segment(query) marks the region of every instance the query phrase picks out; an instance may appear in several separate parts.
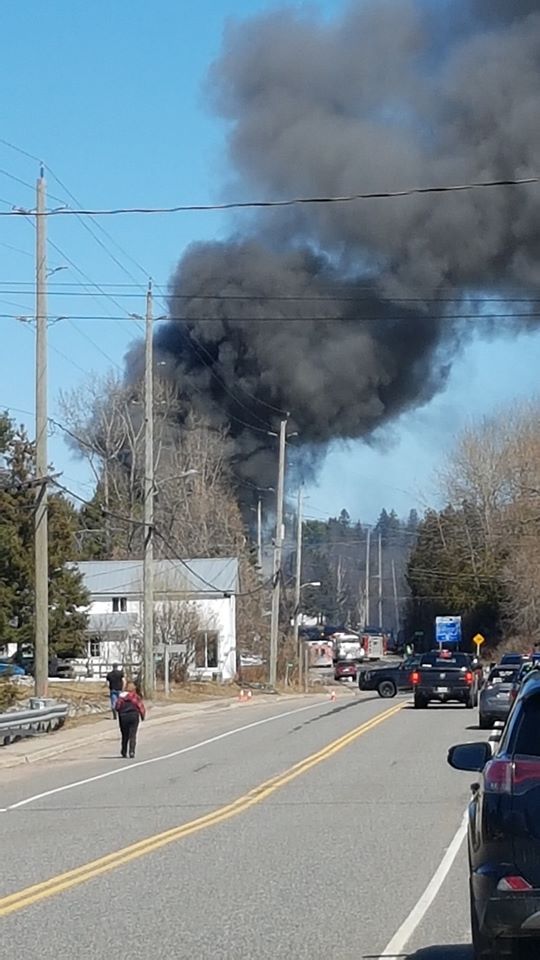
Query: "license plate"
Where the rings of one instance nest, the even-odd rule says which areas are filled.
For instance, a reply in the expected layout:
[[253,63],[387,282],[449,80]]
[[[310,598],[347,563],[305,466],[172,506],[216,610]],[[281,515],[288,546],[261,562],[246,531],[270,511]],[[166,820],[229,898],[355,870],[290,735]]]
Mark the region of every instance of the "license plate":
[[437,693],[448,693],[448,687],[437,687],[436,690]]

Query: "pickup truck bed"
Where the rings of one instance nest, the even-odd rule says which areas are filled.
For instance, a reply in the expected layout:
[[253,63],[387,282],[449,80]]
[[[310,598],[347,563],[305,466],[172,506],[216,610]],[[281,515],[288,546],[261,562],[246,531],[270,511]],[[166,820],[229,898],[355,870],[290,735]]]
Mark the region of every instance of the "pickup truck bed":
[[414,705],[416,709],[426,708],[430,702],[462,702],[468,709],[476,706],[478,699],[478,674],[472,670],[470,658],[465,654],[457,653],[447,654],[442,650],[441,654],[435,653],[426,654],[421,660],[416,670],[412,676],[412,681],[414,696]]

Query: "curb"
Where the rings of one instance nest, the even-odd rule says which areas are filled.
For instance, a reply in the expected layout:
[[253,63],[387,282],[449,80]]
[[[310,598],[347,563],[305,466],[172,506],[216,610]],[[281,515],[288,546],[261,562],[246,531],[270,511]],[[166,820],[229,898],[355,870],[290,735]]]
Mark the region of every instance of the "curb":
[[[10,756],[6,756],[5,762],[0,752],[0,776],[3,770],[20,766],[24,766],[43,761],[100,741],[109,741],[118,739],[118,733],[115,726],[114,730],[91,734],[69,742],[59,743],[29,753]],[[172,723],[197,714],[209,712],[213,709],[217,713],[243,705],[234,699],[223,704],[220,700],[214,700],[203,702],[203,706],[198,710],[188,709],[199,704],[186,705],[187,709],[169,716],[159,716],[153,719],[150,715],[146,723],[151,726],[158,726]],[[289,702],[314,695],[296,694],[286,697],[279,695],[262,695],[258,702],[270,703],[281,702],[285,699]]]

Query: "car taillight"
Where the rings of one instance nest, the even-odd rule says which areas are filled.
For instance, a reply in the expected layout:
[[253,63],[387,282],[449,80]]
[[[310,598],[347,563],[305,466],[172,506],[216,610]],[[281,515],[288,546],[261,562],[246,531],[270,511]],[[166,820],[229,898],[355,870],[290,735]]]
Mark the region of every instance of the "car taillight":
[[465,675],[465,679],[466,683],[470,685],[471,684],[473,683],[473,673],[469,671]]
[[511,761],[503,760],[493,760],[487,764],[484,770],[484,785],[486,792],[502,794],[510,794],[512,790],[512,765]]
[[535,785],[540,785],[540,761],[536,760],[523,760],[519,759],[514,761],[513,766],[513,793],[518,794],[525,792]]
[[519,759],[514,761],[508,760],[499,760],[495,759],[486,765],[484,772],[484,779],[485,791],[493,793],[518,795],[527,792],[532,786],[540,786],[540,761]]
[[513,687],[510,692],[510,698],[511,700],[515,700],[517,697],[517,689]]
[[509,877],[504,877],[498,882],[497,889],[502,892],[525,892],[533,889],[531,885],[521,876],[507,876]]
[[419,672],[416,671],[412,672],[410,679],[412,684],[413,685],[417,685],[420,681],[420,676]]

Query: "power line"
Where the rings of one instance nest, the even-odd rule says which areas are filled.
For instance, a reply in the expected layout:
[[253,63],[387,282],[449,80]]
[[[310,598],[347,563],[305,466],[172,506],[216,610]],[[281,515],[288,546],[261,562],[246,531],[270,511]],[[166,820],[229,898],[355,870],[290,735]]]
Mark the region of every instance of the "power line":
[[[100,289],[99,285],[95,284],[88,276],[58,245],[51,241],[49,243],[61,257],[66,260],[75,271],[87,281],[90,286],[94,286],[105,296],[119,309],[123,311],[122,305],[117,302],[113,296]],[[108,317],[114,321],[126,321],[133,322],[134,319],[132,315],[124,311],[121,317]],[[137,327],[142,330],[142,325],[138,322],[136,322]],[[119,368],[115,361],[111,361],[116,366]],[[93,290],[90,294],[94,295]]]
[[[79,220],[96,241],[108,254],[113,260],[124,272],[128,277],[136,283],[132,273],[120,263],[118,259],[88,225],[84,221],[80,215]],[[91,216],[92,221],[101,232],[123,252],[147,278],[150,274],[139,263],[132,258],[116,243],[108,232]],[[216,371],[216,361],[210,355],[202,343],[192,334],[190,338],[192,346],[195,344],[209,356],[212,361],[211,365],[204,362],[204,358],[200,358],[203,364],[207,366],[213,376],[218,379]],[[239,388],[252,400],[278,413],[282,412],[277,408],[263,400],[258,398],[243,386]],[[79,201],[54,172],[51,168],[48,168],[50,173],[59,184],[69,195],[74,202],[81,208],[81,205]],[[219,381],[221,385],[240,406],[247,410],[249,409],[237,397],[236,398],[224,382]],[[248,411],[262,424],[266,427],[264,421],[251,411]],[[110,299],[118,306],[118,301],[109,295]],[[167,304],[165,303],[164,311],[167,311]],[[103,290],[99,291],[103,294]]]
[[[28,251],[23,250],[6,242],[0,241],[0,246],[7,249],[25,256],[28,257],[33,258],[33,254]],[[0,284],[6,283],[8,281],[0,281]]]
[[[337,293],[286,295],[275,295],[257,294],[249,295],[184,293],[180,294],[166,293],[162,298],[171,301],[250,302],[262,303],[285,302],[297,303],[328,302],[372,303],[375,299],[379,303],[469,303],[540,303],[540,297],[506,296],[473,296],[466,294],[457,294],[451,297],[433,296],[391,296],[379,295],[374,288],[372,295],[364,296]],[[134,292],[119,292],[114,288],[128,286],[123,284],[106,283],[94,284],[96,291],[83,290],[91,284],[53,282],[49,284],[49,288],[56,296],[87,297],[103,296],[107,298],[112,297],[104,288],[108,287],[115,289],[114,297],[118,299],[133,299],[138,297],[142,284],[137,284]],[[7,285],[16,287],[25,286],[32,287],[31,281],[0,281],[0,287]],[[10,247],[18,252],[31,256],[28,252]],[[7,290],[8,293],[20,293],[20,290]]]
[[[524,312],[501,312],[485,314],[457,313],[447,314],[443,313],[437,314],[394,315],[390,316],[373,314],[367,315],[358,314],[347,316],[334,314],[327,316],[322,315],[297,317],[291,316],[271,316],[229,317],[229,322],[250,324],[267,323],[277,324],[310,322],[325,323],[345,322],[349,323],[366,322],[400,323],[404,321],[415,322],[425,320],[439,321],[469,320],[474,321],[539,319],[540,311],[526,311]],[[131,317],[123,315],[95,314],[70,314],[63,315],[64,319],[99,322],[133,322]],[[209,323],[222,322],[223,318],[216,317],[167,316],[158,319],[176,323],[192,324],[200,322]],[[10,314],[0,314],[0,318],[15,319],[20,315]],[[195,344],[211,356],[199,341],[195,340]],[[252,399],[259,399],[247,392]],[[276,413],[281,411],[277,408],[272,408]],[[212,361],[218,365],[219,361]]]
[[[51,247],[77,271],[84,279],[89,280],[85,273],[77,265],[58,245],[49,239],[47,244]],[[96,344],[89,335],[81,331],[72,323],[73,328],[82,335],[86,339],[111,363],[119,370],[122,370],[116,361],[103,351],[101,347]],[[36,223],[29,214],[25,214],[25,219],[36,231]],[[118,304],[114,304],[121,309],[123,308]],[[73,318],[64,318],[72,321]]]
[[[165,207],[132,207],[81,209],[77,210],[67,207],[45,211],[42,216],[46,217],[57,216],[111,216],[135,214],[142,215],[169,214],[187,212],[221,211],[247,209],[262,209],[322,204],[341,204],[362,200],[395,198],[419,195],[461,192],[489,188],[531,185],[540,182],[540,176],[533,176],[526,178],[514,178],[471,182],[463,184],[409,188],[397,191],[380,191],[342,195],[295,197],[286,199],[270,200],[235,201],[230,202],[206,204],[182,204]],[[17,210],[0,211],[0,217],[20,216],[28,211]]]
[[43,162],[41,159],[18,146],[5,139],[0,138],[0,143],[5,146],[22,155],[29,159],[33,160],[39,164]]

